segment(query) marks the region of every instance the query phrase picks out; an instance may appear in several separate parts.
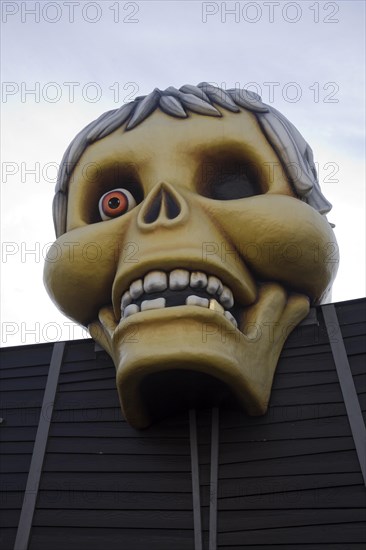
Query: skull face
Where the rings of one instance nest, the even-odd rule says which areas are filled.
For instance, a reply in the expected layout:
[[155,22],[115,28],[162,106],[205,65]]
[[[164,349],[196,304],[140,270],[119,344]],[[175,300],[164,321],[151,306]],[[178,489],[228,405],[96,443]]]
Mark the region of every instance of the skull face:
[[229,398],[234,399],[252,415],[266,412],[275,367],[284,342],[290,331],[308,314],[309,302],[319,303],[330,288],[336,272],[336,263],[327,262],[330,244],[335,244],[335,237],[326,219],[314,209],[297,198],[276,154],[262,133],[255,116],[251,112],[227,113],[222,118],[204,117],[194,114],[182,122],[156,110],[145,122],[129,133],[119,129],[89,146],[82,155],[73,172],[69,187],[66,233],[59,237],[49,255],[58,260],[45,263],[45,282],[48,292],[66,315],[88,327],[92,336],[112,355],[117,371],[117,387],[125,417],[134,427],[145,427],[155,418],[179,407],[216,403]]

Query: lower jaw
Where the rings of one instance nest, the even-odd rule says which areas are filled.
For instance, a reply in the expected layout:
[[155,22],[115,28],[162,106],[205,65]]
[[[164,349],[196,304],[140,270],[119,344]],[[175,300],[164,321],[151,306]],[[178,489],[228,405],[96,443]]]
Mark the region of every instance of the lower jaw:
[[124,319],[116,326],[111,306],[99,311],[99,321],[89,325],[90,333],[112,356],[116,369],[116,380],[121,406],[126,419],[134,428],[145,428],[158,419],[190,407],[206,407],[229,401],[231,405],[239,406],[252,416],[266,413],[274,374],[283,345],[289,333],[309,312],[309,299],[303,294],[289,294],[277,283],[266,283],[261,286],[255,303],[244,308],[239,331],[221,312],[192,305],[178,306],[140,312]]
[[117,371],[116,377],[121,406],[127,421],[136,428],[144,428],[158,419],[188,407],[212,406],[225,402],[244,407],[250,415],[263,414],[266,410],[274,371],[277,361],[275,354],[263,364],[257,364],[258,342],[252,343],[221,314],[193,306],[184,306],[144,312],[125,320],[116,330],[114,336],[114,359]]

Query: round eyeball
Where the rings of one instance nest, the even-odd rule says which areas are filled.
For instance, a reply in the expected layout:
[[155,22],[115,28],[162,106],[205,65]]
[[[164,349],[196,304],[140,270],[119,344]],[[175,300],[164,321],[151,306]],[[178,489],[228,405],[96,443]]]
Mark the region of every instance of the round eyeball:
[[122,188],[117,188],[104,194],[99,201],[99,212],[102,220],[104,221],[121,216],[136,206],[136,202],[134,198],[131,193],[127,190]]

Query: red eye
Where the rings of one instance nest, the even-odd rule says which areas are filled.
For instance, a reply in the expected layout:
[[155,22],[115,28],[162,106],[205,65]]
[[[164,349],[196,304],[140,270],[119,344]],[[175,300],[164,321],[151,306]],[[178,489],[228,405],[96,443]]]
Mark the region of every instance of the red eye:
[[104,194],[99,201],[99,209],[100,215],[103,221],[123,215],[135,206],[136,206],[136,202],[134,198],[128,190],[120,188],[122,189],[115,189]]

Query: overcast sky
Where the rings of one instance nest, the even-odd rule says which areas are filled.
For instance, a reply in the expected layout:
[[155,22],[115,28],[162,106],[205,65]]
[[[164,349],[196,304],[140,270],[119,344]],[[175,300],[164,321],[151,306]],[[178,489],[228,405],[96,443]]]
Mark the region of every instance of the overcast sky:
[[54,237],[51,210],[57,167],[68,144],[81,128],[104,112],[158,88],[208,81],[227,88],[238,86],[257,91],[266,103],[271,103],[295,124],[313,148],[323,194],[334,204],[328,219],[335,224],[341,259],[337,280],[333,288],[333,301],[341,301],[365,296],[365,202],[364,143],[365,5],[363,1],[312,2],[230,2],[172,1],[120,2],[114,1],[80,2],[2,2],[2,151],[1,216],[2,257],[1,322],[3,346],[87,337],[87,333],[60,314],[44,290],[42,280],[44,256]]

